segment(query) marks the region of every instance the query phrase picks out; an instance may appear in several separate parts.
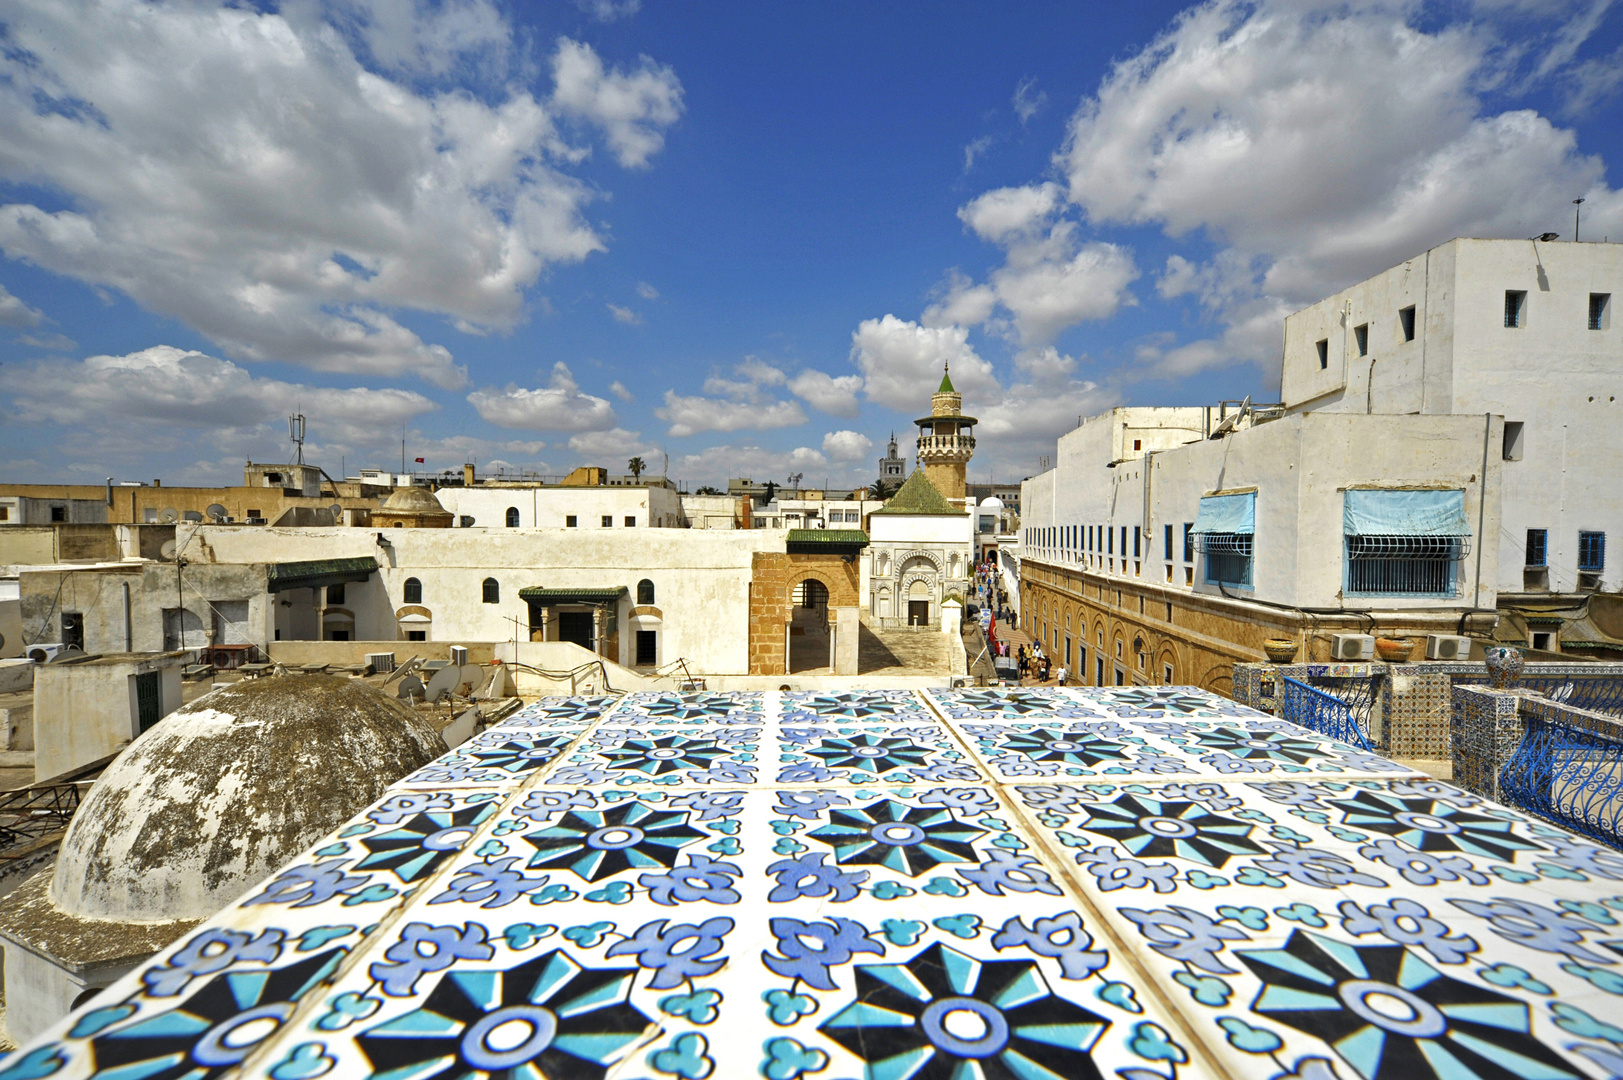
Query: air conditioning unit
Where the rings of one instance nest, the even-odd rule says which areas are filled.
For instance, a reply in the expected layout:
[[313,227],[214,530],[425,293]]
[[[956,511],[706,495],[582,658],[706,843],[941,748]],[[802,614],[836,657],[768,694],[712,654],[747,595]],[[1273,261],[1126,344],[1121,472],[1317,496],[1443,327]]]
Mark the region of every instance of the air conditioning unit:
[[395,667],[395,654],[391,652],[367,653],[365,657],[367,664],[375,674],[386,674],[393,671]]
[[1339,661],[1373,660],[1375,639],[1372,635],[1356,634],[1337,634],[1332,636],[1332,659]]
[[1471,647],[1471,639],[1465,636],[1432,634],[1426,637],[1425,659],[1444,661],[1462,661],[1468,659]]
[[62,643],[41,643],[28,647],[27,656],[29,660],[37,664],[45,664],[52,660],[67,647]]
[[450,646],[449,651],[449,656],[451,665],[459,667],[468,665],[468,651],[466,647],[458,646]]

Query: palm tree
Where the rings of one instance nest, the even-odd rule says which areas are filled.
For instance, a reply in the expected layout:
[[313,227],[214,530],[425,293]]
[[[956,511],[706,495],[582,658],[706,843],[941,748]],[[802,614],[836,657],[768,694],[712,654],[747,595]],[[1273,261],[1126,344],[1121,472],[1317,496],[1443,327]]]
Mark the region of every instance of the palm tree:
[[718,489],[710,485],[705,485],[698,488],[694,494],[703,496],[707,495],[714,496],[723,494]]
[[868,487],[868,493],[872,498],[881,500],[888,499],[898,488],[880,478]]
[[633,474],[634,483],[640,480],[640,475],[646,466],[644,460],[639,456],[634,456],[628,462],[628,469]]

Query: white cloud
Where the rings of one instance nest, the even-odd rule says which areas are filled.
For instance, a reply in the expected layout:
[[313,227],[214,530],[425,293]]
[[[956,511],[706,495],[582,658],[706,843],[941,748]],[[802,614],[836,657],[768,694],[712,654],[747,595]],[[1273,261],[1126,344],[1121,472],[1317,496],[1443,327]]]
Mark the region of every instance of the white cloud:
[[77,342],[60,333],[46,333],[27,333],[19,335],[16,340],[22,345],[49,350],[55,352],[68,352],[74,350],[77,346]]
[[856,375],[832,376],[820,371],[807,369],[796,375],[787,385],[790,391],[821,411],[831,415],[850,418],[858,415],[860,407],[856,396],[863,386],[863,377]]
[[499,74],[512,44],[512,32],[497,8],[487,0],[441,0],[437,4],[421,0],[336,0],[327,9],[336,23],[356,36],[375,65],[385,71],[415,76],[442,77],[473,62],[493,67],[491,74]]
[[1002,242],[1014,234],[1028,234],[1043,224],[1059,203],[1063,191],[1058,184],[1047,182],[1037,185],[999,188],[985,193],[958,209],[958,217],[983,240]]
[[617,322],[627,325],[641,325],[643,320],[641,316],[630,308],[608,303],[606,307]]
[[1456,235],[1527,236],[1562,225],[1575,194],[1587,194],[1598,231],[1623,235],[1623,198],[1605,185],[1601,159],[1578,153],[1573,135],[1528,110],[1486,114],[1477,88],[1498,77],[1493,34],[1482,25],[1451,24],[1427,31],[1406,24],[1413,5],[1368,3],[1343,6],[1213,0],[1185,13],[1144,50],[1118,64],[1074,117],[1057,162],[1065,172],[1070,197],[1093,221],[1159,225],[1174,238],[1201,229],[1228,246],[1241,264],[1259,259],[1262,292],[1287,304],[1304,304]]
[[79,361],[51,360],[0,368],[0,385],[23,422],[58,424],[98,432],[130,452],[143,450],[150,435],[175,429],[209,432],[217,443],[259,433],[267,424],[279,428],[294,408],[306,414],[311,436],[337,447],[362,447],[393,439],[401,424],[438,408],[422,394],[396,389],[324,388],[256,377],[233,362],[169,346],[156,346],[122,356],[98,355]]
[[1045,346],[1066,329],[1082,321],[1107,318],[1129,299],[1126,287],[1139,275],[1129,248],[1097,241],[1082,242],[1075,221],[1053,220],[1063,201],[1063,190],[1057,183],[1046,183],[990,190],[961,207],[957,215],[975,235],[1005,248],[1005,262],[981,285],[954,270],[937,299],[924,313],[925,326],[976,325],[989,319],[998,304],[1008,311],[1020,340],[1029,346]]
[[683,111],[683,90],[675,72],[643,55],[636,70],[628,74],[617,70],[606,70],[599,56],[587,45],[561,37],[552,62],[556,85],[551,101],[564,114],[584,119],[601,128],[620,165],[630,168],[641,168],[663,147],[663,129],[676,121]]
[[963,147],[964,157],[963,172],[968,173],[973,167],[976,159],[994,144],[995,140],[991,135],[983,135],[973,140]]
[[575,6],[585,13],[602,22],[610,22],[634,15],[640,10],[641,0],[574,0]]
[[43,313],[31,307],[9,292],[4,286],[0,284],[0,326],[27,328],[38,326],[43,320]]
[[615,380],[610,385],[609,389],[615,396],[623,402],[629,402],[634,400],[634,396],[619,380]]
[[620,472],[623,463],[637,456],[643,457],[651,468],[661,459],[661,450],[657,445],[643,441],[639,432],[628,431],[622,428],[614,428],[609,430],[585,432],[572,436],[568,442],[568,448],[579,456],[580,463],[598,465]]
[[783,452],[752,445],[744,446],[721,445],[707,448],[672,460],[674,474],[694,483],[710,483],[724,489],[726,480],[737,477],[748,477],[761,482],[772,480],[783,486],[789,475],[802,473],[805,486],[821,485],[826,478],[837,488],[842,485],[855,486],[860,477],[849,468],[837,474],[826,456],[814,447],[798,447]]
[[822,443],[822,451],[833,462],[854,462],[866,459],[873,447],[873,442],[866,436],[852,430],[840,430],[825,434]]
[[1029,122],[1043,106],[1048,98],[1046,93],[1036,89],[1036,77],[1027,76],[1018,83],[1012,99],[1012,107],[1023,125]]
[[[432,74],[505,48],[506,32],[481,0],[417,6],[351,4],[336,12],[337,32],[308,4],[267,12],[249,5],[149,4],[134,0],[17,0],[6,7],[7,50],[0,54],[0,179],[57,192],[51,207],[22,201],[0,206],[0,252],[118,292],[215,340],[233,359],[282,359],[320,370],[419,376],[446,388],[466,382],[450,351],[397,321],[396,311],[436,313],[469,332],[512,329],[525,318],[525,292],[549,265],[580,261],[605,245],[582,211],[598,192],[566,172],[586,151],[561,139],[550,106],[514,85],[476,96],[460,89],[425,89],[387,73]],[[647,65],[632,77],[605,72],[588,47],[565,39],[557,52],[567,79],[557,106],[601,120],[617,156],[642,165],[673,116],[674,75]],[[383,75],[363,64],[348,41],[356,40]],[[616,93],[648,84],[651,92]]]
[[659,291],[649,283],[639,281],[636,286],[636,291],[643,299],[652,301],[658,299],[660,295]]
[[864,320],[853,334],[852,361],[862,373],[867,398],[900,410],[928,408],[930,397],[941,381],[944,364],[951,364],[951,377],[956,388],[967,397],[999,392],[991,367],[968,343],[968,330],[960,326],[926,327],[888,314],[879,319]]
[[806,422],[806,415],[797,402],[786,400],[759,403],[748,401],[731,401],[699,396],[682,396],[668,389],[664,397],[664,406],[655,410],[656,416],[671,423],[667,433],[677,438],[707,431],[766,430],[800,425]]
[[485,421],[504,427],[527,430],[576,432],[599,431],[614,427],[617,421],[613,407],[606,399],[581,392],[567,364],[558,361],[554,366],[547,388],[525,389],[512,384],[500,390],[486,388],[469,394],[467,399]]

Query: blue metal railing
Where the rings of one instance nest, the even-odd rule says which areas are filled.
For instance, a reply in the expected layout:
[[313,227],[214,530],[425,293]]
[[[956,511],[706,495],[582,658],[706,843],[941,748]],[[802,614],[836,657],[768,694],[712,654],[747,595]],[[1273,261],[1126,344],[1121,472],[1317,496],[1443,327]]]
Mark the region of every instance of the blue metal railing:
[[1523,714],[1524,737],[1500,773],[1500,795],[1506,802],[1613,846],[1623,848],[1623,732],[1615,735],[1548,717]]
[[1356,708],[1345,701],[1292,678],[1282,677],[1278,693],[1278,714],[1281,718],[1327,736],[1350,744],[1367,751],[1372,749]]
[[[1514,682],[1516,688],[1536,691],[1550,699],[1572,707],[1605,714],[1614,717],[1623,718],[1623,679],[1613,675],[1558,674],[1554,675],[1524,674]],[[1453,676],[1453,685],[1481,685],[1489,682],[1486,674],[1462,673]]]

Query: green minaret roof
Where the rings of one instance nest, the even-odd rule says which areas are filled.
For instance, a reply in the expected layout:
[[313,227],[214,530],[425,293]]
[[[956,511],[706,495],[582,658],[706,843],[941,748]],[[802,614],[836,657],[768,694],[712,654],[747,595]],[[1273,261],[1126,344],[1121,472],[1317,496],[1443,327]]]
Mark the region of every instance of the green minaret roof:
[[952,505],[920,468],[915,470],[897,492],[883,507],[873,513],[877,515],[948,515],[961,516],[964,511]]
[[939,387],[937,393],[956,393],[955,389],[950,379],[950,373],[946,364],[944,362],[944,373],[943,378]]

